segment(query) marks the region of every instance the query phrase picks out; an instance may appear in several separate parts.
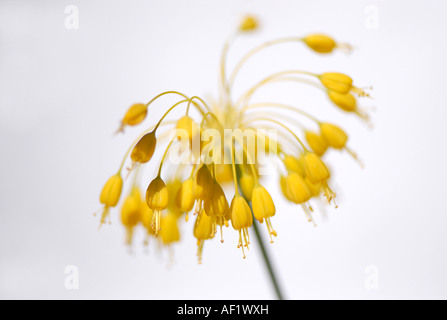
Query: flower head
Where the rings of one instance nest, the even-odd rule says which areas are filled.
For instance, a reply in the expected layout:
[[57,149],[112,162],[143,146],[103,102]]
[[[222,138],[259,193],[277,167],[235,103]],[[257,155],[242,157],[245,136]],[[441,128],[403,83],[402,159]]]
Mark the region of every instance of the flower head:
[[[319,90],[329,97],[330,102],[343,111],[356,114],[365,120],[369,117],[360,106],[359,99],[369,95],[355,85],[351,77],[341,72],[316,73],[308,70],[283,70],[270,74],[242,90],[240,96],[236,97],[236,85],[242,86],[239,75],[257,53],[285,43],[303,44],[316,53],[328,54],[340,49],[349,50],[350,46],[336,41],[328,35],[316,34],[273,39],[254,47],[228,68],[227,57],[234,40],[241,35],[257,29],[259,24],[254,16],[247,16],[239,25],[232,36],[224,44],[220,60],[219,97],[211,104],[199,96],[170,90],[160,93],[146,103],[135,104],[130,107],[121,121],[121,128],[141,124],[147,117],[148,108],[153,102],[166,95],[177,98],[174,104],[165,106],[162,116],[143,131],[126,152],[117,174],[113,175],[104,186],[99,199],[104,206],[102,224],[108,217],[110,208],[118,204],[123,187],[122,170],[127,162],[131,163],[128,174],[134,177],[129,193],[121,206],[121,223],[126,227],[128,244],[132,242],[133,229],[142,224],[148,236],[156,236],[159,244],[169,246],[181,240],[179,222],[188,221],[191,211],[195,218],[193,233],[198,245],[197,258],[202,262],[204,242],[213,240],[219,225],[223,242],[222,227],[230,227],[239,234],[238,248],[242,248],[243,258],[250,245],[249,230],[254,224],[265,222],[271,243],[277,234],[272,225],[272,220],[282,213],[276,211],[276,204],[270,193],[272,187],[263,181],[265,172],[276,172],[280,178],[280,187],[285,200],[301,207],[308,220],[314,222],[312,202],[326,199],[330,204],[336,196],[330,187],[332,167],[326,166],[330,149],[345,150],[357,158],[347,145],[348,136],[341,127],[319,119],[299,105],[281,103],[273,101],[256,102],[256,93],[272,83],[291,83]],[[154,163],[157,158],[158,173],[154,179],[145,177],[143,167]],[[146,192],[146,201],[142,200],[139,190],[140,181],[149,182]],[[184,112],[174,118],[173,111]],[[182,146],[186,139],[188,147]]]

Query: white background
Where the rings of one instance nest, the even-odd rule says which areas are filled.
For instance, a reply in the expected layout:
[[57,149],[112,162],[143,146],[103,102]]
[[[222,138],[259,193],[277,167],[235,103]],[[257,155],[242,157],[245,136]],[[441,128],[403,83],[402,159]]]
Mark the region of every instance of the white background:
[[[320,117],[342,125],[350,134],[350,146],[358,152],[367,165],[363,171],[346,153],[331,152],[326,157],[334,171],[334,184],[339,194],[340,209],[327,208],[328,220],[317,214],[317,229],[307,223],[301,210],[282,199],[275,179],[265,181],[277,204],[277,216],[272,220],[279,236],[269,250],[286,297],[293,299],[380,299],[447,298],[447,280],[445,187],[447,154],[444,139],[447,133],[445,100],[447,55],[445,5],[442,1],[160,1],[3,1],[0,7],[0,298],[115,299],[272,299],[274,295],[254,240],[246,261],[242,260],[235,233],[227,228],[224,245],[214,241],[205,245],[203,265],[197,265],[195,240],[192,235],[192,222],[182,225],[182,242],[173,248],[175,263],[169,267],[169,251],[150,246],[148,254],[141,246],[142,234],[138,232],[133,255],[124,246],[124,230],[118,222],[117,210],[112,213],[113,224],[97,232],[98,218],[91,215],[100,208],[98,196],[104,182],[117,168],[124,152],[140,130],[131,128],[125,135],[112,137],[120,118],[131,103],[148,100],[160,92],[172,89],[207,97],[216,94],[219,56],[222,44],[246,12],[259,16],[263,28],[258,33],[240,38],[230,53],[230,66],[242,53],[260,42],[283,36],[300,36],[312,32],[326,32],[338,39],[352,43],[356,49],[350,56],[338,52],[328,57],[317,56],[301,45],[283,45],[260,54],[243,70],[236,86],[238,90],[275,70],[304,69],[316,72],[341,71],[350,74],[359,86],[374,85],[373,100],[362,100],[362,104],[378,108],[373,115],[374,130],[370,130],[357,119],[335,110],[321,94],[312,89],[298,89],[296,85],[270,87],[266,92],[272,100],[298,103]],[[73,264],[79,268],[79,290],[66,290],[65,285],[65,267]],[[79,10],[79,30],[66,30],[66,5],[76,5]],[[379,290],[366,290],[367,266],[375,266],[379,272]],[[153,123],[171,100],[167,99],[150,110],[150,119],[145,124]],[[367,24],[370,5],[378,9],[378,29]]]

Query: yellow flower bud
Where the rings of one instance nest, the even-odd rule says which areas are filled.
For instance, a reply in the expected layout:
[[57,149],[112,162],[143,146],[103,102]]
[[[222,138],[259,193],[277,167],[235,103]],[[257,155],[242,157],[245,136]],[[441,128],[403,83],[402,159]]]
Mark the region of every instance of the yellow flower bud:
[[134,162],[145,163],[149,161],[152,157],[155,150],[156,144],[156,140],[155,131],[153,131],[143,136],[134,147],[131,153],[131,158]]
[[290,171],[295,172],[301,176],[304,176],[305,173],[304,168],[304,163],[302,158],[299,158],[299,159],[294,156],[288,155],[286,155],[284,159],[284,163],[288,171]]
[[214,181],[206,165],[203,165],[198,171],[194,179],[193,188],[193,193],[195,198],[199,200],[206,200],[210,198],[212,194]]
[[286,193],[290,198],[291,201],[297,204],[303,203],[309,200],[311,196],[310,192],[303,178],[295,172],[290,172],[286,179]]
[[337,149],[343,149],[345,146],[348,139],[348,137],[346,133],[339,127],[335,125],[327,123],[324,123],[320,125],[321,134],[323,138],[330,147]]
[[350,93],[344,94],[339,93],[335,91],[329,91],[328,94],[331,101],[341,109],[347,112],[355,112],[357,109],[357,105],[356,98],[351,94]]
[[309,131],[305,131],[305,138],[313,152],[315,152],[318,156],[322,156],[326,151],[328,147],[328,146],[325,140],[318,134],[314,132]]
[[112,207],[116,206],[120,198],[121,193],[122,189],[123,181],[120,175],[116,174],[109,178],[109,179],[104,186],[101,192],[100,197],[100,203],[101,203],[108,207]]
[[314,153],[306,153],[304,157],[306,171],[306,175],[312,183],[316,183],[325,181],[330,178],[330,173],[323,161]]
[[189,178],[183,182],[176,196],[176,204],[178,209],[183,212],[189,212],[192,210],[195,201],[193,191],[193,183],[194,183],[192,178]]
[[161,211],[167,208],[169,196],[167,187],[163,180],[159,176],[151,182],[147,189],[146,194],[146,201],[149,207],[150,208],[156,211]]
[[348,76],[344,74],[340,73],[324,73],[319,77],[322,84],[328,89],[335,92],[342,94],[347,94],[352,88],[352,79]]
[[147,114],[148,109],[146,104],[140,103],[136,103],[131,106],[127,111],[125,115],[121,121],[121,123],[120,127],[118,131],[121,132],[123,131],[125,126],[127,125],[132,126],[140,124],[145,118]]
[[136,103],[131,106],[126,113],[123,119],[122,120],[122,124],[127,125],[137,125],[141,123],[145,118],[147,114],[148,109],[146,104],[140,103]]
[[306,44],[309,47],[313,50],[319,53],[329,53],[333,51],[336,46],[336,42],[330,37],[326,35],[318,34],[314,34],[306,37],[303,40]]
[[180,130],[184,130],[187,134],[189,140],[193,140],[191,139],[197,134],[199,130],[198,129],[197,123],[194,122],[192,118],[186,115],[184,116],[178,120],[176,127],[176,129]]
[[162,242],[166,245],[168,245],[174,242],[178,242],[180,239],[180,233],[177,222],[177,217],[175,214],[169,213],[168,214],[162,217],[161,220],[161,225],[160,234]]
[[243,173],[239,180],[239,184],[243,194],[246,199],[248,199],[248,201],[251,201],[254,187],[254,179],[250,174],[244,173]]
[[256,18],[252,16],[246,16],[239,27],[240,31],[246,32],[248,31],[252,31],[258,28],[258,22]]
[[237,194],[233,197],[230,208],[232,225],[235,230],[239,230],[243,229],[248,228],[252,225],[253,221],[252,212],[246,200],[241,195]]
[[221,186],[216,182],[214,182],[212,194],[211,198],[205,202],[205,212],[207,215],[219,217],[225,217],[229,209],[229,205],[224,192]]

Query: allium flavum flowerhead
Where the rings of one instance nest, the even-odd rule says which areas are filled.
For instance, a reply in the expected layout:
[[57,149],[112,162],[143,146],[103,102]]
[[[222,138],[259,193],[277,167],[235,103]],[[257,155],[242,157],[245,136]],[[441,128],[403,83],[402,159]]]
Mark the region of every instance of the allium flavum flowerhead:
[[[247,85],[239,75],[248,69],[244,69],[258,53],[283,44],[296,44],[321,57],[352,49],[349,45],[335,41],[333,37],[325,34],[296,35],[268,40],[249,50],[236,61],[228,63],[229,52],[236,40],[253,33],[259,26],[258,20],[252,16],[246,16],[223,45],[219,68],[219,96],[210,102],[199,96],[171,90],[157,94],[146,103],[133,103],[121,120],[121,133],[128,126],[141,126],[141,132],[130,145],[121,161],[118,172],[107,181],[101,192],[100,201],[103,206],[101,225],[109,218],[109,209],[118,205],[125,182],[131,182],[121,207],[121,223],[126,231],[126,244],[133,245],[134,228],[145,228],[145,245],[151,237],[162,247],[171,246],[181,240],[181,224],[191,224],[189,217],[194,221],[193,234],[197,241],[197,259],[202,262],[205,241],[213,241],[220,226],[220,239],[223,243],[223,228],[229,228],[240,235],[236,246],[241,249],[244,257],[250,243],[249,230],[264,222],[271,242],[278,236],[272,225],[272,220],[282,216],[287,220],[287,213],[274,197],[271,186],[264,176],[272,173],[279,177],[281,200],[291,206],[298,206],[308,220],[315,225],[313,204],[335,204],[335,193],[331,190],[333,166],[327,166],[333,150],[343,150],[358,160],[347,144],[348,136],[341,126],[332,124],[328,114],[321,112],[324,121],[312,113],[316,104],[326,103],[369,122],[369,117],[361,103],[361,98],[370,96],[354,82],[351,76],[341,72],[318,70],[278,70]],[[264,100],[257,94],[272,84],[282,83],[301,86],[310,91],[314,91],[329,99],[312,101],[308,99],[302,105],[295,99],[289,104],[272,99]],[[159,103],[162,113],[160,118],[147,117],[148,110],[153,102]],[[165,97],[176,100],[167,105],[161,104]],[[145,200],[140,194],[147,187]],[[144,127],[144,120],[153,121]],[[305,64],[301,58],[295,58],[301,64]],[[147,176],[155,169],[157,174]],[[259,73],[264,64],[259,64]],[[261,233],[255,232],[258,239]],[[285,100],[283,93],[280,100]]]

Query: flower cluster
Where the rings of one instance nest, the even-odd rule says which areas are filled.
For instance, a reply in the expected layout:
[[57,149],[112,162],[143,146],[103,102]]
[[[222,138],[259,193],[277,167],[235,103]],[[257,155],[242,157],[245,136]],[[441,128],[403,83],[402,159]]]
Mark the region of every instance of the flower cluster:
[[[356,159],[356,154],[347,146],[348,136],[344,130],[335,124],[323,121],[296,106],[273,102],[251,103],[252,95],[266,85],[275,82],[293,82],[314,87],[326,94],[333,105],[346,113],[351,113],[368,122],[368,114],[357,105],[358,97],[369,96],[366,92],[354,85],[352,79],[343,73],[329,72],[319,74],[303,70],[287,70],[271,74],[244,91],[237,100],[232,97],[233,85],[240,70],[251,57],[266,48],[284,43],[300,43],[319,54],[326,55],[338,49],[349,50],[349,45],[339,43],[327,35],[315,34],[304,37],[288,37],[268,41],[250,50],[235,65],[227,77],[227,54],[231,44],[237,36],[258,29],[258,21],[253,17],[247,17],[223,47],[220,70],[220,99],[211,106],[198,96],[189,96],[177,91],[167,91],[159,94],[146,103],[136,103],[129,108],[121,121],[119,132],[124,132],[126,127],[139,125],[148,117],[149,107],[155,101],[166,95],[179,97],[175,104],[168,107],[161,118],[138,137],[131,145],[124,157],[118,171],[105,184],[100,195],[100,201],[104,206],[101,219],[101,225],[109,220],[109,209],[118,205],[123,189],[123,168],[130,159],[129,173],[132,177],[131,185],[121,207],[121,221],[127,231],[127,243],[131,245],[134,228],[140,224],[147,230],[147,235],[169,245],[180,240],[179,222],[182,216],[187,223],[191,213],[194,218],[193,236],[197,239],[199,263],[202,259],[204,243],[214,238],[219,231],[223,243],[223,228],[231,227],[239,233],[238,248],[242,249],[243,257],[250,244],[249,233],[255,219],[265,224],[271,241],[278,235],[271,222],[276,213],[275,204],[269,192],[262,183],[263,158],[277,165],[280,187],[285,199],[301,206],[307,219],[313,223],[311,200],[324,200],[327,204],[335,203],[335,194],[330,188],[331,173],[322,158],[329,148],[346,151]],[[142,166],[150,162],[162,142],[161,160],[158,164],[158,174],[148,183],[144,198],[140,186]],[[279,110],[288,111],[315,123],[318,130],[309,130],[301,125],[297,125],[295,117],[284,117]],[[185,115],[174,121],[165,120],[171,111],[185,107]],[[161,170],[165,164],[175,168],[167,173]],[[161,129],[172,127],[160,134]],[[172,161],[172,156],[177,156],[177,161]]]

